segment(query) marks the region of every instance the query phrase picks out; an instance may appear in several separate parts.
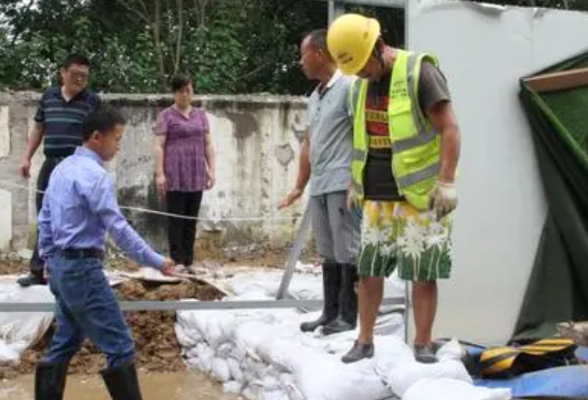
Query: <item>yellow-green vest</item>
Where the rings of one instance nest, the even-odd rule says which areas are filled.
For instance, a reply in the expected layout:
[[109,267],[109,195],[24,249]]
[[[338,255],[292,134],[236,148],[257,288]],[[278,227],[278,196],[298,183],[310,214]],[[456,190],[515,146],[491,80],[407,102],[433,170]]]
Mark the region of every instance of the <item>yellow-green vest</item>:
[[[420,109],[418,98],[418,88],[420,69],[424,58],[438,67],[438,58],[429,54],[416,54],[402,50],[398,50],[391,77],[388,112],[389,136],[393,153],[391,166],[399,191],[411,205],[420,210],[428,209],[429,196],[438,179],[440,168],[440,137]],[[362,201],[364,196],[363,182],[364,178],[364,170],[368,154],[369,144],[365,118],[365,107],[368,88],[368,80],[358,79],[350,90],[350,104],[354,117],[354,129],[352,171],[352,187],[356,200]]]

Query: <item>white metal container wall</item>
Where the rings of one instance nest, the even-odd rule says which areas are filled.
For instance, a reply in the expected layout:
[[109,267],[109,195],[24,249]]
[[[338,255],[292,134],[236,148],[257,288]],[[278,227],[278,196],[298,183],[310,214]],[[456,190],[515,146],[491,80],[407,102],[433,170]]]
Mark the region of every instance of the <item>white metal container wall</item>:
[[452,278],[440,286],[440,308],[435,331],[437,337],[455,336],[461,339],[484,343],[501,343],[509,339],[513,331],[529,278],[546,214],[546,203],[531,136],[531,131],[518,100],[520,78],[580,52],[588,46],[583,38],[588,37],[588,14],[579,12],[502,7],[433,0],[410,0],[408,12],[408,41],[410,50],[435,52],[440,58],[442,69],[448,78],[462,132],[462,151],[458,189],[459,202],[454,231],[454,270]]

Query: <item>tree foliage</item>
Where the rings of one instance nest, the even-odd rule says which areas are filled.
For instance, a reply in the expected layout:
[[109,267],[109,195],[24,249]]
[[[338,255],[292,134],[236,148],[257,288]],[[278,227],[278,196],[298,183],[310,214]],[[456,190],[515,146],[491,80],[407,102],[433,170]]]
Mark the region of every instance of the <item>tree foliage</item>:
[[[300,72],[298,47],[303,32],[327,26],[328,6],[327,1],[305,0],[0,0],[0,89],[26,89],[39,90],[56,81],[59,64],[70,52],[78,51],[89,55],[92,63],[91,85],[95,90],[113,92],[167,92],[167,82],[174,73],[183,71],[193,75],[199,93],[242,93],[265,92],[291,94],[306,94],[313,86]],[[400,10],[361,7],[348,5],[346,11],[360,11],[378,17],[386,29],[385,35],[390,44],[404,46],[404,13]],[[588,0],[485,0],[492,3],[563,8],[588,9]]]
[[325,26],[327,21],[327,3],[312,0],[294,1],[250,0],[85,0],[0,0],[0,89],[41,89],[56,80],[59,64],[69,52],[79,51],[89,55],[92,63],[92,85],[95,89],[113,92],[149,92],[166,91],[169,78],[178,71],[188,72],[194,77],[198,91],[204,93],[270,92],[303,93],[309,85],[301,74],[298,65],[298,48],[301,32]]

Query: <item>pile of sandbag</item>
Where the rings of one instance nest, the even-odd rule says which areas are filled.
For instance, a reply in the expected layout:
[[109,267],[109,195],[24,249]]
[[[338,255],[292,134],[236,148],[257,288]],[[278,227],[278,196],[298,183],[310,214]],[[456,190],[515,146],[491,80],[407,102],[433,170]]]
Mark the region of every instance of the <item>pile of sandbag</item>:
[[[411,349],[404,341],[404,319],[401,313],[392,312],[379,316],[376,339],[376,357],[353,364],[343,364],[339,358],[350,349],[357,335],[356,331],[325,337],[318,332],[313,334],[300,333],[299,326],[301,322],[315,318],[320,313],[303,313],[293,309],[268,309],[263,310],[198,311],[182,311],[177,314],[176,333],[188,365],[208,373],[223,383],[226,391],[240,394],[247,399],[266,400],[275,399],[304,400],[375,400],[395,396],[407,400],[449,399],[454,400],[506,400],[510,398],[509,390],[494,390],[475,387],[460,359],[461,349],[457,342],[448,343],[439,352],[440,362],[431,366],[415,362]],[[272,300],[279,285],[279,274],[253,273],[235,276],[230,285],[235,295],[223,301],[254,300]],[[307,274],[295,276],[290,292],[299,299],[321,298],[321,277]],[[398,297],[404,295],[404,286],[394,279],[388,283],[385,291],[387,297]]]
[[[225,391],[237,393],[248,399],[335,399],[380,398],[392,395],[381,379],[374,373],[375,359],[350,365],[341,364],[340,358],[352,346],[358,332],[350,332],[325,338],[318,332],[314,334],[305,334],[299,331],[299,323],[318,317],[320,311],[304,313],[294,309],[266,309],[264,310],[182,311],[177,314],[176,333],[188,365],[211,374],[216,379],[224,383]],[[281,276],[280,271],[266,272],[246,273],[234,276],[226,285],[235,295],[223,301],[256,300],[274,300]],[[301,299],[316,299],[322,297],[322,278],[313,273],[304,273],[296,276],[290,287],[291,296]],[[399,313],[391,313],[379,319],[378,330],[391,334],[378,339],[383,354],[388,352],[388,343],[395,344],[394,335],[403,336],[403,316]],[[403,288],[393,287],[399,283],[393,281],[386,287],[388,296],[403,296]]]
[[457,341],[453,340],[442,347],[437,353],[439,362],[434,364],[424,364],[416,361],[409,346],[404,343],[399,343],[394,347],[395,351],[384,358],[380,357],[376,366],[376,371],[395,394],[403,400],[507,400],[511,398],[511,390],[503,389],[491,389],[474,386],[473,381],[461,360],[463,355],[461,347]]
[[[375,359],[351,365],[340,363],[341,354],[350,348],[355,337],[355,332],[324,338],[319,335],[303,334],[298,329],[299,324],[307,315],[301,315],[292,310],[273,310],[268,312],[244,311],[226,311],[221,313],[212,311],[183,311],[179,313],[176,328],[177,337],[184,349],[184,355],[189,365],[209,373],[224,384],[227,391],[241,394],[248,399],[289,399],[293,400],[314,399],[338,399],[342,400],[362,398],[377,399],[391,394],[382,381],[374,372]],[[385,339],[379,341],[382,351],[387,347]],[[398,316],[397,324],[402,324],[402,318]]]
[[[53,319],[53,312],[4,312],[0,314],[0,365],[5,364],[14,364],[18,363],[24,351],[41,339],[50,326]],[[16,277],[3,277],[0,283],[0,302],[5,303],[50,303],[55,301],[53,296],[47,286],[34,286],[23,290],[16,282]]]

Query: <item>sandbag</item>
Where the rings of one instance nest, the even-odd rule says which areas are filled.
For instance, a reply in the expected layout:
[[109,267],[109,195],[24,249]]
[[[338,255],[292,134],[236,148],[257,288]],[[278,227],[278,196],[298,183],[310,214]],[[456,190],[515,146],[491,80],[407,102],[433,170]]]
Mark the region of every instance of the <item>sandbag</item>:
[[17,364],[20,359],[20,353],[12,346],[10,346],[0,339],[0,365],[5,364]]
[[228,382],[231,377],[230,369],[227,360],[220,358],[214,358],[211,365],[211,376],[221,382]]
[[429,364],[419,363],[415,359],[411,349],[405,343],[398,340],[393,347],[393,352],[387,355],[384,361],[379,363],[376,369],[382,378],[396,395],[402,397],[411,386],[424,379],[449,378],[465,382],[472,385],[472,380],[465,367],[460,360],[462,352],[461,348],[458,342],[453,340],[443,346],[437,353],[439,363]]
[[[15,363],[19,361],[20,357],[24,351],[32,346],[42,338],[49,328],[54,318],[53,312],[6,312],[0,314],[0,364],[11,363]],[[51,303],[55,301],[54,297],[47,286],[35,286],[24,289],[14,282],[0,284],[0,302],[13,302],[17,303],[30,302]]]
[[415,384],[424,379],[431,379],[448,378],[466,383],[472,386],[473,382],[462,362],[453,360],[449,360],[432,364],[426,364],[415,362],[395,368],[388,373],[386,382],[395,394],[402,397]]

